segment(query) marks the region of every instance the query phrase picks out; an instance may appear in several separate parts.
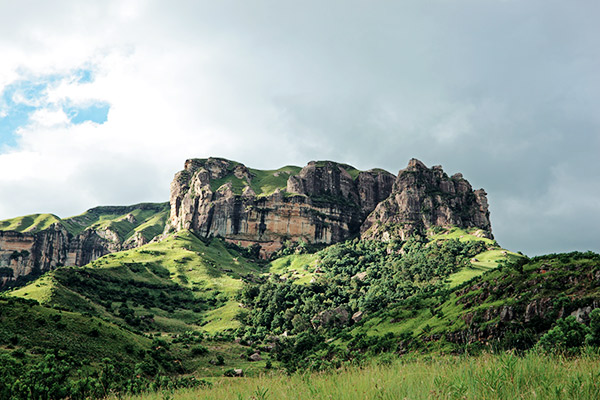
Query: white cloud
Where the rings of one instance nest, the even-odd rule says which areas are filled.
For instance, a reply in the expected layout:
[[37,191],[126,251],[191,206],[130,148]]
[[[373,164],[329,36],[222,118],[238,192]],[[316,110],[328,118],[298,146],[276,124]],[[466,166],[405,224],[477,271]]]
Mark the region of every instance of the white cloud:
[[62,127],[69,123],[69,119],[65,113],[62,109],[58,109],[52,110],[45,108],[43,108],[36,111],[30,116],[30,120],[32,125],[25,129],[39,129],[42,127]]

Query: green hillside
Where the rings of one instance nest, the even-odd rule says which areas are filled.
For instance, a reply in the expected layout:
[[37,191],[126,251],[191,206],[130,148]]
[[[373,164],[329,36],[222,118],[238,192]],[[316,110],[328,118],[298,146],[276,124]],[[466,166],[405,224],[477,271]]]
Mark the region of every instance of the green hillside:
[[54,223],[59,223],[61,222],[60,218],[52,214],[33,214],[31,215],[23,216],[0,221],[0,231],[15,231],[23,233],[33,233],[47,229]]
[[[0,360],[6,354],[11,363],[15,360],[22,367],[10,369],[14,373],[5,379],[17,379],[23,368],[44,368],[46,350],[62,352],[59,364],[72,371],[61,379],[73,381],[73,363],[78,363],[86,380],[108,365],[106,359],[119,360],[110,364],[118,366],[120,372],[112,383],[116,390],[134,393],[138,390],[146,390],[159,373],[169,378],[162,383],[169,385],[188,385],[190,378],[184,375],[197,371],[204,377],[221,376],[230,368],[241,368],[250,376],[264,369],[267,361],[250,361],[245,347],[233,341],[233,333],[241,324],[235,318],[240,308],[236,297],[245,279],[256,280],[264,272],[261,264],[247,259],[235,247],[217,239],[202,241],[188,231],[175,234],[159,243],[150,244],[136,249],[107,255],[83,267],[63,267],[47,273],[29,285],[6,293],[0,299]],[[0,399],[4,389],[0,381]],[[0,379],[5,371],[0,367]],[[138,384],[131,386],[131,378]],[[18,323],[25,318],[27,323]]]
[[277,189],[284,191],[287,186],[287,180],[292,175],[297,175],[301,170],[301,168],[296,166],[286,166],[275,170],[265,170],[249,169],[252,175],[251,188],[259,195],[268,195],[273,193]]
[[11,295],[36,300],[45,305],[89,313],[119,322],[125,322],[134,327],[147,331],[184,332],[191,329],[212,332],[235,328],[240,324],[233,319],[238,303],[233,299],[242,286],[242,276],[259,274],[260,267],[246,259],[234,249],[228,248],[221,240],[215,239],[206,243],[184,230],[159,243],[151,244],[131,250],[107,255],[83,267],[66,267],[50,272],[40,280],[12,292]]
[[[282,191],[286,191],[288,178],[293,175],[299,174],[302,169],[301,167],[289,165],[275,170],[263,170],[248,168],[250,175],[250,179],[240,178],[234,174],[235,168],[241,164],[233,161],[225,160],[229,162],[228,169],[228,174],[222,178],[213,180],[210,183],[211,190],[216,191],[223,185],[230,182],[233,193],[241,196],[245,187],[250,186],[253,191],[259,196],[269,195],[278,189]],[[351,175],[353,179],[356,179],[361,171],[350,165],[337,163]],[[319,161],[315,164],[322,167],[331,161]],[[200,158],[199,162],[204,162],[208,160]]]
[[417,297],[376,312],[369,318],[352,328],[352,335],[356,338],[363,335],[382,338],[390,335],[404,338],[406,346],[435,348],[447,351],[455,351],[467,345],[478,347],[495,346],[499,348],[518,348],[523,349],[533,346],[544,332],[555,324],[556,320],[600,301],[600,287],[594,277],[600,267],[600,255],[593,253],[571,253],[536,257],[528,262],[524,259],[516,260],[466,282],[451,292],[442,291],[430,296]]
[[43,354],[46,349],[55,349],[92,361],[98,361],[106,357],[113,357],[117,354],[127,362],[138,362],[142,359],[138,358],[139,351],[149,347],[151,340],[97,317],[87,314],[40,306],[34,301],[29,301],[13,297],[0,298],[0,352],[15,352],[24,353],[26,357],[36,358]]
[[251,179],[249,180],[237,178],[234,174],[234,167],[239,164],[231,164],[229,168],[230,174],[220,179],[215,179],[210,182],[211,190],[216,191],[223,185],[230,182],[232,185],[232,189],[235,194],[241,195],[246,186],[250,186],[257,195],[270,195],[277,189],[285,191],[287,185],[287,181],[290,175],[294,175],[299,173],[302,168],[294,166],[287,166],[274,170],[261,170],[249,168]]
[[79,215],[62,219],[52,214],[34,214],[0,221],[0,230],[33,233],[47,229],[54,223],[60,223],[71,235],[76,235],[87,229],[93,229],[100,230],[109,229],[117,233],[121,241],[125,241],[135,233],[140,232],[146,240],[150,240],[163,231],[169,215],[169,203],[142,203],[130,206],[105,206],[93,208]]
[[[257,376],[269,369],[291,372],[323,371],[401,355],[442,354],[514,349],[521,351],[534,347],[538,341],[561,344],[559,335],[547,333],[565,326],[581,333],[578,345],[600,343],[600,313],[597,330],[591,322],[564,321],[564,317],[600,303],[600,289],[596,277],[600,268],[600,255],[589,253],[556,254],[530,259],[499,247],[495,241],[481,237],[477,231],[451,229],[402,241],[385,242],[353,239],[310,253],[303,245],[285,250],[283,256],[268,262],[249,258],[249,251],[215,238],[204,240],[185,230],[158,242],[103,257],[83,267],[63,267],[47,273],[33,283],[0,296],[0,355],[10,364],[32,369],[45,366],[46,349],[61,351],[61,363],[80,363],[82,376],[91,377],[108,367],[106,359],[118,359],[119,375],[112,384],[116,393],[137,393],[126,379],[141,380],[144,388],[164,378],[171,388],[202,384],[199,377],[224,385],[217,377],[232,376],[234,369],[242,369],[247,376]],[[106,211],[88,215],[93,225],[116,220]],[[6,379],[14,381],[22,369],[15,367]],[[76,382],[76,377],[71,373],[61,379]],[[98,398],[101,390],[85,392]]]
[[127,206],[105,206],[93,208],[79,215],[63,219],[61,222],[71,234],[76,235],[82,232],[83,230],[92,228],[97,230],[110,229],[118,234],[123,242],[136,232],[141,232],[144,237],[148,240],[161,233],[168,218],[169,210],[169,203],[142,203],[137,205]]

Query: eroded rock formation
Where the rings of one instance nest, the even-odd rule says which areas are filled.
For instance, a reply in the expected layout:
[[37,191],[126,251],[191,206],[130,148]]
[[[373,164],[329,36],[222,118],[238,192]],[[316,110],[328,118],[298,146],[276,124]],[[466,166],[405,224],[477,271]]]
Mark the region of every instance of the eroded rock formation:
[[[221,237],[228,241],[244,246],[259,244],[264,257],[280,249],[287,240],[329,244],[339,242],[354,236],[387,240],[395,236],[403,239],[414,232],[422,232],[434,226],[472,228],[479,228],[482,235],[492,237],[486,194],[482,189],[474,191],[460,173],[449,178],[439,166],[428,168],[418,160],[411,160],[407,168],[400,171],[397,177],[383,170],[359,171],[348,165],[327,161],[311,162],[303,168],[285,167],[276,171],[252,170],[237,162],[216,158],[187,160],[182,171],[177,173],[171,185],[169,222],[165,228],[165,232],[188,229],[203,237]],[[127,225],[131,229],[144,223],[136,217],[136,210],[161,212],[161,205],[148,204],[127,207],[102,207],[69,219],[36,233],[0,231],[0,278],[2,283],[35,272],[39,273],[64,265],[84,265],[106,254],[143,245],[150,239],[135,230],[125,238],[109,226],[88,225],[91,213],[97,217],[102,212],[118,217],[114,222]],[[74,224],[82,228],[71,235],[64,227],[72,231]]]
[[492,238],[486,192],[482,189],[474,191],[468,181],[463,178],[461,174],[456,174],[449,178],[440,165],[428,169],[420,160],[412,159],[406,169],[400,171],[396,179],[391,195],[379,204],[362,225],[361,230],[363,238],[386,239],[394,235],[403,239],[415,232],[425,233],[426,230],[435,226],[444,227],[479,228],[484,236]]
[[[100,207],[89,210],[80,216],[70,218],[59,223],[52,224],[49,228],[34,232],[0,231],[0,289],[10,281],[14,281],[27,276],[33,277],[60,266],[82,266],[107,254],[140,246],[152,239],[138,231],[125,238],[121,237],[115,228],[110,225],[85,227],[86,219],[94,218],[89,216],[100,213],[108,215],[115,215],[124,214],[123,219],[134,228],[145,221],[137,221],[131,211],[136,210],[148,213],[166,212],[164,204],[145,203],[133,206]],[[67,226],[79,226],[80,232],[74,235],[69,232],[63,223]],[[158,229],[162,230],[164,224]],[[117,222],[122,219],[118,217]]]
[[171,186],[171,230],[189,229],[204,237],[217,236],[245,246],[256,243],[261,245],[265,256],[281,247],[285,240],[302,240],[312,243],[335,243],[361,233],[366,238],[385,239],[395,235],[404,239],[413,232],[423,232],[432,226],[472,228],[480,228],[483,235],[492,237],[486,194],[482,189],[474,191],[460,173],[449,178],[438,165],[430,169],[418,160],[411,160],[408,167],[396,176],[382,170],[358,171],[350,166],[329,161],[311,162],[297,174],[293,174],[272,193],[261,193],[255,183],[256,175],[242,164],[216,158],[187,160],[183,171],[176,174]]
[[[244,245],[259,243],[265,255],[279,249],[286,240],[302,240],[312,243],[332,243],[341,241],[359,232],[362,221],[381,199],[386,198],[391,192],[394,179],[393,175],[382,170],[359,172],[349,166],[328,161],[320,162],[311,162],[296,175],[292,175],[272,193],[259,193],[253,188],[255,176],[245,166],[222,159],[211,158],[186,160],[184,171],[177,173],[171,187],[171,225],[175,230],[190,229],[203,236],[220,236],[230,241]],[[232,174],[242,186],[236,194],[231,181],[215,184]],[[358,175],[354,179],[349,171]]]

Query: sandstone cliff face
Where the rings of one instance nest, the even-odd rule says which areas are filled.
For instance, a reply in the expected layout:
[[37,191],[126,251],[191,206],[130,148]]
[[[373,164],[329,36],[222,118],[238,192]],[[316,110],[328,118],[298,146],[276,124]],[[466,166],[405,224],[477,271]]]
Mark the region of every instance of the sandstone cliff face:
[[[255,176],[243,165],[220,159],[209,158],[204,160],[196,159],[186,161],[184,170],[177,173],[171,187],[171,207],[170,224],[175,230],[190,229],[202,236],[220,236],[230,241],[244,245],[259,243],[263,250],[262,254],[267,255],[280,248],[285,240],[302,240],[312,243],[332,243],[341,241],[358,232],[363,219],[374,207],[376,203],[390,194],[394,176],[382,170],[360,172],[355,180],[348,170],[358,173],[351,167],[331,162],[311,162],[296,175],[290,175],[284,187],[279,187],[272,193],[259,193],[253,188]],[[220,187],[214,183],[233,176],[238,187],[236,192],[232,181],[224,182]]]
[[[189,229],[201,236],[218,236],[242,246],[260,244],[262,256],[267,256],[282,247],[287,240],[329,244],[360,234],[365,238],[387,239],[392,236],[406,237],[413,232],[421,232],[433,226],[479,228],[490,238],[491,230],[486,193],[482,189],[474,191],[460,173],[449,178],[440,167],[428,168],[418,160],[411,160],[408,167],[396,176],[382,170],[359,171],[350,166],[329,161],[310,162],[305,168],[288,167],[275,171],[252,170],[242,164],[217,158],[187,160],[182,171],[177,173],[171,185],[169,219],[164,231]],[[3,283],[34,272],[39,273],[64,265],[82,266],[108,253],[132,248],[145,244],[164,226],[165,212],[164,205],[147,203],[134,206],[118,207],[99,207],[35,233],[0,231],[0,278]],[[162,223],[152,222],[151,235],[133,230],[162,213]],[[114,223],[102,225],[109,215]]]
[[49,229],[33,234],[8,231],[4,232],[0,232],[0,268],[4,271],[2,284],[10,280],[33,273],[40,273],[64,264],[66,259],[66,251],[68,244],[68,239],[67,234],[63,227],[57,224],[53,224]]
[[74,237],[69,234],[64,227],[57,223],[48,229],[34,233],[22,233],[11,231],[0,231],[0,271],[3,271],[0,287],[10,280],[15,280],[20,277],[32,274],[37,275],[63,265],[74,266],[82,266],[102,256],[123,249],[119,241],[114,239],[115,232],[87,230]]
[[439,165],[428,169],[420,160],[412,159],[406,169],[400,171],[394,185],[391,195],[386,200],[382,201],[368,217],[361,228],[362,238],[374,238],[387,239],[394,236],[404,239],[412,233],[417,232],[423,233],[428,229],[434,226],[446,227],[477,228],[481,229],[487,237],[492,238],[486,194],[483,189],[474,191],[469,183],[459,173],[449,178]]
[[[148,234],[144,235],[141,231],[133,233],[125,241],[119,234],[116,227],[120,226],[122,236],[125,229],[131,229],[143,223],[153,216],[166,211],[164,204],[155,204],[148,203],[132,206],[100,207],[89,210],[80,216],[70,218],[53,224],[48,229],[32,232],[0,231],[0,289],[8,282],[30,275],[35,276],[60,266],[82,266],[107,254],[140,246],[149,242]],[[84,227],[89,223],[96,223],[101,213],[104,217],[117,215],[113,229],[113,225]],[[146,218],[138,222],[132,211]],[[165,227],[158,222],[157,234]],[[75,236],[67,230],[66,225],[75,230]]]

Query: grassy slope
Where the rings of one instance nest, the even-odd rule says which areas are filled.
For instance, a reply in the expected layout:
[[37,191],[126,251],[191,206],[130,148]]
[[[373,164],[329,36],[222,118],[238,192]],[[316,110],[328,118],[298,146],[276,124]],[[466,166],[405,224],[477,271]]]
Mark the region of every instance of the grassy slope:
[[492,249],[479,254],[471,261],[471,266],[463,269],[451,275],[448,279],[451,287],[455,287],[477,276],[479,276],[498,267],[501,262],[506,261],[511,262],[523,257],[522,255],[502,249]]
[[[222,376],[224,371],[230,368],[243,368],[247,374],[255,374],[264,369],[266,361],[251,362],[240,356],[248,349],[235,343],[217,340],[202,343],[210,351],[206,354],[192,355],[189,345],[177,341],[178,337],[187,335],[191,332],[202,332],[211,335],[238,327],[240,323],[234,319],[240,307],[234,296],[242,286],[242,276],[262,274],[261,267],[245,259],[218,239],[205,243],[189,232],[183,231],[159,243],[151,244],[132,250],[107,255],[84,267],[65,267],[48,273],[29,285],[8,293],[8,296],[41,302],[37,308],[49,313],[61,312],[79,318],[92,326],[98,321],[131,334],[133,339],[120,339],[124,345],[134,339],[148,341],[141,333],[145,332],[164,338],[171,344],[170,350],[176,359],[180,360],[187,371],[194,371],[203,376]],[[143,323],[131,325],[118,312],[124,302],[136,317],[142,318]],[[110,343],[105,343],[106,353],[113,349],[111,357],[119,357],[123,350]],[[67,340],[74,340],[71,335],[77,335],[80,329],[69,325],[64,336]],[[220,354],[225,360],[224,365],[214,365],[208,362],[214,360]],[[22,330],[28,335],[35,336],[35,329],[27,325]],[[144,317],[152,314],[152,320],[147,323]],[[47,347],[52,348],[56,343],[50,342]],[[90,352],[95,351],[95,347],[90,345]],[[101,332],[101,337],[110,335]],[[7,330],[14,333],[13,327]],[[82,342],[82,347],[89,342]]]
[[[34,233],[49,228],[52,223],[61,223],[70,234],[76,235],[87,229],[92,228],[100,230],[109,229],[117,233],[123,242],[134,234],[140,232],[148,241],[162,232],[168,217],[169,211],[169,203],[157,203],[155,204],[141,204],[129,206],[101,207],[93,208],[77,216],[62,219],[52,214],[36,214],[0,221],[0,230]],[[129,222],[126,217],[131,214],[136,222]]]
[[[597,373],[598,355],[592,355],[574,359],[539,355],[531,353],[524,357],[517,357],[510,354],[484,355],[477,357],[454,357],[450,356],[408,361],[393,360],[383,363],[373,363],[361,368],[348,368],[329,373],[297,374],[290,376],[276,373],[253,378],[222,378],[211,388],[175,392],[172,398],[176,400],[197,399],[287,399],[302,400],[329,399],[352,400],[375,399],[493,399],[592,399],[600,397],[600,380]],[[135,398],[150,400],[162,399],[163,394],[158,393]]]
[[432,240],[457,239],[461,241],[468,241],[479,240],[484,242],[489,245],[495,245],[495,240],[479,236],[480,230],[476,228],[471,228],[465,229],[454,227],[449,229],[445,229],[439,233],[435,233],[430,230],[428,237]]
[[[457,228],[452,228],[449,233],[443,234],[430,235],[428,239],[432,242],[440,240],[457,239],[463,241],[482,241],[488,245],[490,249],[481,253],[474,257],[478,261],[472,261],[471,266],[460,270],[448,277],[448,283],[451,288],[455,287],[488,271],[495,269],[501,262],[508,261],[512,261],[523,257],[522,255],[500,248],[495,241],[487,238],[476,236],[477,229],[465,230]],[[275,274],[283,276],[289,279],[294,279],[295,283],[302,284],[309,283],[314,276],[314,272],[319,260],[318,254],[293,254],[276,259],[269,264],[270,268],[269,272]]]
[[295,284],[308,284],[313,278],[316,265],[318,263],[319,257],[315,254],[293,254],[276,259],[269,264],[269,273],[279,275],[289,279],[293,279]]
[[464,268],[448,277],[448,281],[451,287],[455,287],[488,271],[495,269],[501,262],[508,261],[512,261],[524,256],[521,255],[499,247],[495,240],[479,236],[481,232],[478,228],[463,229],[455,227],[450,229],[447,229],[440,233],[429,232],[428,237],[429,241],[456,239],[463,242],[478,241],[482,241],[488,246],[488,250],[477,255],[473,259],[469,268]]
[[[231,174],[223,178],[211,181],[211,190],[215,191],[224,184],[230,182],[232,185],[232,189],[235,194],[241,194],[246,186],[250,186],[258,196],[269,195],[278,189],[285,191],[287,186],[287,180],[292,175],[296,175],[300,172],[302,168],[297,166],[287,166],[274,170],[261,170],[249,168],[252,178],[250,183],[243,179],[239,179],[233,175],[233,170],[238,163],[234,163],[230,166]],[[355,180],[361,171],[347,164],[340,164]],[[317,166],[324,166],[328,161],[321,161],[317,162]]]
[[276,189],[285,190],[287,186],[287,181],[290,175],[295,175],[300,172],[301,168],[296,166],[287,166],[274,170],[263,170],[249,169],[253,176],[251,184],[252,189],[258,194],[267,195],[272,194]]
[[[527,328],[540,332],[548,328],[558,316],[558,312],[563,306],[565,315],[578,308],[600,300],[600,287],[595,283],[594,274],[600,266],[600,255],[575,253],[562,255],[551,255],[536,258],[524,266],[523,272],[507,267],[494,269],[466,283],[463,287],[449,295],[448,299],[440,303],[438,298],[433,298],[416,305],[399,305],[376,313],[354,329],[354,333],[365,333],[369,335],[381,335],[390,332],[396,335],[408,334],[414,337],[423,337],[438,334],[443,336],[447,333],[492,326],[500,322],[499,311],[503,306],[511,306],[516,314],[510,325],[513,329],[521,330]],[[526,323],[523,318],[527,306],[534,300],[550,299],[551,306],[545,318]],[[473,325],[467,325],[465,315],[474,315]],[[489,320],[485,319],[484,314],[489,310],[493,311]]]
[[[97,229],[110,229],[116,232],[123,241],[137,232],[141,232],[144,237],[149,240],[161,232],[168,217],[169,209],[168,203],[158,203],[154,204],[144,204],[120,207],[99,207],[93,208],[80,215],[63,219],[62,223],[71,234],[76,235],[86,229],[92,228]],[[132,214],[134,222],[128,221],[127,216]]]
[[[45,349],[60,349],[81,359],[98,360],[104,357],[114,357],[116,353],[125,360],[133,362],[138,361],[137,355],[141,349],[150,346],[150,340],[114,324],[92,316],[74,312],[62,311],[24,302],[19,299],[4,298],[0,297],[0,351],[10,351],[15,348],[23,348],[29,355],[42,354]],[[97,334],[92,334],[92,330],[97,330]]]
[[0,230],[5,231],[15,231],[23,233],[27,232],[34,233],[49,228],[54,223],[60,222],[60,218],[52,214],[34,214],[30,215],[0,221]]
[[232,189],[235,194],[241,194],[246,186],[250,186],[255,193],[260,196],[272,194],[277,189],[284,191],[287,186],[287,181],[290,175],[294,175],[299,173],[302,168],[294,166],[287,166],[274,170],[261,170],[249,168],[249,172],[253,176],[249,184],[245,179],[240,179],[233,175],[233,166],[231,174],[220,179],[211,181],[211,190],[215,191],[224,184],[228,182],[232,183]]
[[[163,241],[127,251],[107,255],[82,268],[69,267],[54,271],[27,286],[11,292],[11,295],[37,300],[41,303],[104,316],[110,316],[104,311],[106,307],[98,303],[112,300],[95,296],[92,284],[97,286],[95,290],[113,297],[112,309],[122,303],[119,291],[136,289],[129,302],[137,314],[142,315],[151,313],[155,315],[156,329],[162,331],[183,331],[195,329],[211,332],[237,327],[239,323],[233,319],[238,307],[234,297],[242,285],[241,275],[258,274],[260,269],[233,250],[226,248],[222,241],[214,240],[208,245],[189,232],[181,232]],[[163,290],[176,298],[195,303],[186,308],[177,307],[162,309],[158,307],[144,308],[146,296],[158,296]],[[207,307],[202,304],[212,302],[219,307]],[[198,307],[203,308],[202,312],[194,312]]]

